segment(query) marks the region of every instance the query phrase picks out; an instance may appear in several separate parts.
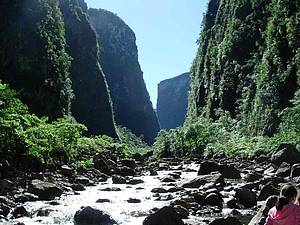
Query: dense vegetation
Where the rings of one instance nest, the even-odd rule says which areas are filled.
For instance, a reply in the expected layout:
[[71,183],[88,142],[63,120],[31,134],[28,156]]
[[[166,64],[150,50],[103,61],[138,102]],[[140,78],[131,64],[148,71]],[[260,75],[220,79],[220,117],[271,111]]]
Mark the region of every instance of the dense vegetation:
[[224,152],[229,155],[235,154],[252,155],[258,152],[266,152],[274,150],[281,142],[288,142],[300,144],[299,140],[300,132],[299,128],[300,114],[299,108],[300,48],[300,1],[277,0],[263,1],[259,0],[225,1],[211,0],[208,5],[208,10],[204,17],[203,28],[199,40],[199,49],[191,70],[192,85],[189,100],[189,109],[188,118],[184,128],[173,130],[168,133],[162,131],[156,140],[156,147],[164,155],[174,154],[179,155],[188,154],[192,152]]
[[159,130],[159,125],[158,120],[151,103],[143,78],[143,73],[139,64],[138,57],[135,34],[127,24],[120,18],[114,14],[105,10],[99,9],[89,9],[90,19],[97,33],[97,37],[100,44],[100,54],[101,58],[100,63],[106,76],[107,82],[109,87],[114,109],[116,123],[122,126],[129,128],[132,132],[138,136],[143,135],[144,140],[151,145]]
[[[138,153],[144,153],[140,150],[149,150],[149,147],[137,137],[132,134],[128,129],[119,127],[118,132],[121,140],[106,136],[97,136],[90,138],[82,136],[87,129],[84,125],[76,123],[73,118],[69,117],[62,118],[50,123],[46,117],[41,118],[28,112],[28,108],[17,97],[17,93],[1,82],[0,85],[0,158],[8,160],[18,164],[18,162],[23,161],[22,164],[26,161],[30,162],[28,166],[33,166],[37,168],[38,164],[51,165],[61,163],[66,163],[76,161],[80,163],[80,156],[85,153],[90,152],[93,156],[98,152],[109,150],[117,152],[125,157]],[[28,158],[31,160],[23,160]]]

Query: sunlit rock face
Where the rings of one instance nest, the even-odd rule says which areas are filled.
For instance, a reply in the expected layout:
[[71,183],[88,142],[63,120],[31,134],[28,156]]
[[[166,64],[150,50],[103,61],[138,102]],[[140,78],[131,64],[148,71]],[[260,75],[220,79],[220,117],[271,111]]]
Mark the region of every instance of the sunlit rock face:
[[185,120],[187,110],[188,102],[188,92],[190,88],[190,80],[189,73],[185,73],[179,76],[160,82],[158,85],[157,113],[159,120],[161,128],[167,130],[182,126]]
[[144,140],[151,145],[159,130],[159,124],[143,79],[143,73],[139,64],[138,57],[138,52],[136,44],[136,40],[134,32],[119,17],[112,13],[101,9],[89,9],[89,14],[91,22],[97,32],[98,40],[100,47],[100,62],[106,77],[112,99],[116,122],[118,124],[127,127],[135,134],[139,136],[143,134]]

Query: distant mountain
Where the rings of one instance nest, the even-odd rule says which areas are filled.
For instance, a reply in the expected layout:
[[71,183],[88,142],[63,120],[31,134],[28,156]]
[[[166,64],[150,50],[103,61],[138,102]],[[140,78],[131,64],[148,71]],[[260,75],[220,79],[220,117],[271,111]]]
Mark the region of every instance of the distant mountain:
[[157,108],[157,112],[161,128],[167,130],[178,127],[183,125],[185,118],[187,110],[188,102],[188,94],[190,87],[190,77],[188,72],[183,74],[163,81],[158,84],[158,93]]

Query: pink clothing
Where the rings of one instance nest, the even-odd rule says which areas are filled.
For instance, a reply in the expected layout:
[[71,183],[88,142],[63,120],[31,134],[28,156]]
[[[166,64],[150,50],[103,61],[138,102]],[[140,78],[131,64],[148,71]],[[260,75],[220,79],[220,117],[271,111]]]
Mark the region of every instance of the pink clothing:
[[283,209],[279,211],[274,207],[269,210],[268,218],[267,219],[265,225],[300,225],[300,206],[298,205],[292,204],[288,204],[284,206],[283,205]]

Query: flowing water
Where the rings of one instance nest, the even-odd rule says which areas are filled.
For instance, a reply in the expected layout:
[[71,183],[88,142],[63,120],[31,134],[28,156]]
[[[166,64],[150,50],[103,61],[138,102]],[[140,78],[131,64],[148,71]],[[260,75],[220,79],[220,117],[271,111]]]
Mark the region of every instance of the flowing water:
[[[73,225],[73,218],[77,210],[78,210],[83,206],[90,206],[107,212],[121,225],[141,225],[145,218],[153,208],[160,208],[168,204],[173,200],[157,201],[157,196],[150,192],[154,188],[160,187],[171,188],[166,184],[162,184],[160,179],[170,173],[176,171],[176,167],[171,171],[159,171],[157,176],[151,176],[146,174],[137,178],[141,179],[145,182],[143,183],[135,185],[119,184],[112,184],[111,178],[106,182],[100,183],[96,186],[88,187],[78,195],[63,195],[58,201],[59,205],[51,205],[51,202],[44,201],[28,202],[23,205],[30,213],[30,217],[25,217],[3,224],[6,225],[11,225],[17,222],[22,222],[26,225],[42,225],[40,224],[55,225],[59,224],[64,225]],[[181,178],[178,182],[195,178],[198,174],[195,172],[182,172],[181,168]],[[37,216],[38,212],[42,209],[51,211],[49,215],[45,217]],[[142,203],[129,203],[126,201],[130,198],[140,199]],[[120,188],[122,191],[103,191],[104,188],[111,188],[113,187]],[[195,169],[197,168],[195,164],[187,164],[182,167],[187,168]],[[99,199],[109,199],[111,202],[101,203],[95,203]],[[203,221],[203,217],[190,217],[195,221]],[[171,193],[175,198],[180,196],[180,193]],[[210,215],[207,217],[215,217],[221,215]],[[162,196],[167,196],[170,194],[166,193],[167,194],[159,194]],[[222,213],[226,212],[226,208]]]

